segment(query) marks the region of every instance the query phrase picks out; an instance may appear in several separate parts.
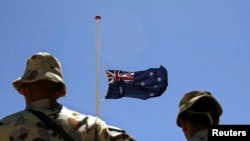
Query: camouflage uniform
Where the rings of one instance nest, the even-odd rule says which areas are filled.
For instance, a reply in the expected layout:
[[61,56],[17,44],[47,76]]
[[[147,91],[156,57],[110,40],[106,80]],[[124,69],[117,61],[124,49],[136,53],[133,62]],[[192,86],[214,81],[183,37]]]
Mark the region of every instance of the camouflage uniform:
[[[52,130],[47,128],[43,122],[29,111],[27,109],[31,109],[42,112],[57,123],[76,141],[134,141],[134,139],[128,135],[125,131],[115,127],[107,125],[104,121],[97,117],[82,114],[72,110],[68,109],[64,106],[58,103],[53,107],[49,104],[51,103],[49,99],[41,99],[33,102],[27,105],[25,110],[15,113],[4,118],[0,122],[0,141],[61,141],[65,140],[57,133],[54,133]],[[26,83],[33,82],[38,80],[47,79],[51,81],[62,83],[63,87],[62,96],[66,96],[66,88],[65,84],[62,79],[61,67],[59,62],[56,58],[51,55],[47,53],[42,52],[35,55],[28,59],[26,69],[24,75],[13,82],[13,85],[18,92],[22,95],[21,87],[21,83],[26,82]]]
[[[49,100],[45,99],[46,100],[42,100],[36,101],[27,106],[26,109],[33,109],[42,112],[61,125],[66,131],[68,133],[77,141],[95,141],[95,137],[98,137],[97,141],[133,141],[123,130],[113,127],[106,125],[105,122],[96,117],[81,114],[75,111],[73,111],[59,104],[55,108],[51,109],[49,105]],[[63,141],[63,139],[58,135],[51,130],[47,129],[45,125],[38,118],[28,111],[25,110],[11,115],[5,118],[0,121],[0,141]]]
[[190,140],[191,141],[208,141],[208,130],[206,129],[204,129],[200,131],[195,134]]

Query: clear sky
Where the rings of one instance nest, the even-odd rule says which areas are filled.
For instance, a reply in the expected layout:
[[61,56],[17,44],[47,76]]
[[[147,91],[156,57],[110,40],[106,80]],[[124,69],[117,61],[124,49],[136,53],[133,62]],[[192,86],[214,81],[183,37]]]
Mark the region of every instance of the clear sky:
[[84,0],[77,0],[73,1],[65,0],[0,0],[0,7],[0,98],[0,118],[10,114],[24,109],[25,105],[23,97],[16,92],[12,86],[12,81],[24,74],[26,59],[36,52],[45,51],[53,54],[61,61],[65,81],[67,85],[67,97],[61,98],[59,102],[70,108],[86,114],[95,115],[96,73],[96,23],[95,16],[99,14],[102,18],[100,22],[100,100],[106,95],[108,83],[103,69],[118,69],[126,71],[138,71],[163,65],[168,71],[169,77],[169,86],[162,96],[146,100],[127,98],[112,100],[102,100],[100,104],[100,117],[108,123],[122,128],[139,141],[160,141],[170,139],[176,141],[185,140],[181,129],[177,127],[176,122],[179,101],[184,93],[193,90],[209,90],[216,97],[223,107],[223,114],[221,118],[221,124],[250,124],[250,118],[250,61],[249,57],[250,51],[250,0],[211,0],[207,1],[191,0],[156,0],[152,1],[146,0],[122,0]]

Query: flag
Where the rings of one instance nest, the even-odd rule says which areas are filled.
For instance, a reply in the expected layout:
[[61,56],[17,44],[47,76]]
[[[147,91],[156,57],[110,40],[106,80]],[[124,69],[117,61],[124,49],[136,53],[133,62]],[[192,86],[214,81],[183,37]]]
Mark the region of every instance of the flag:
[[106,75],[108,79],[108,89],[107,93],[105,97],[107,99],[116,99],[124,97],[128,97],[141,99],[145,100],[149,98],[161,96],[163,94],[166,89],[168,85],[168,74],[166,69],[162,66],[158,67],[160,68],[150,68],[146,70],[132,72],[119,70],[105,70]]

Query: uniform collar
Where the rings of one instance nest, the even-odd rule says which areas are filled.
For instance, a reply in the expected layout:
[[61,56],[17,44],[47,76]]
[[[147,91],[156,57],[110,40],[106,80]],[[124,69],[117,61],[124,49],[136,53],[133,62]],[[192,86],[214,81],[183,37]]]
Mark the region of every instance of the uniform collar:
[[51,102],[52,104],[51,100],[47,99],[41,99],[43,100],[38,100],[33,102],[26,106],[26,109],[38,109],[36,110],[42,109],[42,110],[46,109],[50,110],[61,109],[62,106],[60,104],[56,103],[57,104],[52,106]]
[[192,137],[193,138],[189,141],[207,141],[208,134],[208,130],[207,129],[204,129],[199,131]]

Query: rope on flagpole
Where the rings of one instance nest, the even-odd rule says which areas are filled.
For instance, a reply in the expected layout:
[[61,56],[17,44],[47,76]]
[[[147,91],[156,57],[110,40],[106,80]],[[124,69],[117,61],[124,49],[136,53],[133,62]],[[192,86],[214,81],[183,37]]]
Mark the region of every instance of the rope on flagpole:
[[99,77],[100,63],[99,58],[100,60],[99,56],[100,58],[100,38],[99,33],[100,31],[99,26],[99,22],[101,18],[100,16],[95,16],[96,22],[96,116],[99,117],[99,113],[100,111],[99,107],[100,103],[99,98],[100,100],[99,96],[100,98],[99,94],[100,96],[99,92],[100,94],[99,89]]

